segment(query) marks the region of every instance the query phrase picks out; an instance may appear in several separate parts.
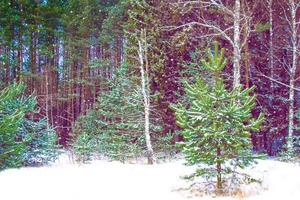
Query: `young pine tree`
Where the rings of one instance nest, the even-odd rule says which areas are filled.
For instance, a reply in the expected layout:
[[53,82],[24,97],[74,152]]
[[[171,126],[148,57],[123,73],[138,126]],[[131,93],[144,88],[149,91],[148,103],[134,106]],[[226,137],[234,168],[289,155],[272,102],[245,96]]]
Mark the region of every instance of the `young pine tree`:
[[216,178],[216,189],[217,193],[222,193],[222,187],[223,177],[227,174],[233,173],[236,167],[242,168],[250,164],[254,161],[255,157],[252,152],[252,145],[250,137],[250,131],[258,131],[264,117],[261,113],[257,119],[252,116],[251,111],[255,106],[255,96],[249,95],[253,92],[254,87],[243,90],[239,87],[230,91],[226,89],[220,74],[226,64],[226,60],[224,57],[224,49],[219,50],[217,42],[214,46],[214,51],[208,51],[208,61],[201,60],[202,67],[212,73],[214,78],[209,84],[199,78],[191,85],[188,81],[184,82],[185,90],[188,100],[187,105],[179,104],[171,107],[176,111],[177,124],[183,129],[184,142],[181,143],[187,162],[192,165],[202,163],[207,165],[198,168],[192,176],[205,176],[211,178]]
[[57,136],[54,130],[48,127],[45,120],[36,120],[34,121],[25,116],[35,111],[36,101],[33,96],[24,96],[24,92],[26,87],[22,84],[13,84],[0,91],[0,170],[24,166],[42,164],[55,160],[58,154]]
[[25,151],[26,147],[23,141],[17,141],[17,132],[18,128],[22,123],[25,114],[25,110],[33,108],[34,107],[26,102],[21,102],[21,101],[14,103],[13,101],[22,93],[24,89],[24,85],[13,85],[0,91],[0,170],[12,167],[17,167],[21,166],[22,162],[22,156],[26,150]]

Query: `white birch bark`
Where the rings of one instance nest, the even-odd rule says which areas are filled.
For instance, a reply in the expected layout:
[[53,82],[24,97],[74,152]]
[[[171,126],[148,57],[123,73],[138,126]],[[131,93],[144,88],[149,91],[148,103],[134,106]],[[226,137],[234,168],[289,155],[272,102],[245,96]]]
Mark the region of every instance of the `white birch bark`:
[[233,69],[234,73],[233,82],[233,88],[235,88],[239,86],[240,84],[240,77],[241,79],[240,68],[241,53],[240,38],[241,34],[240,27],[240,12],[241,8],[240,4],[240,0],[235,0],[234,16],[234,37],[233,44],[234,42],[233,49],[234,49],[233,56]]
[[[270,39],[269,44],[269,58],[270,76],[273,80],[274,78],[274,54],[273,37],[273,0],[269,0],[268,2],[269,18],[269,25],[270,23],[269,34]],[[274,92],[274,83],[275,82],[271,81],[271,89],[272,95]]]
[[299,5],[296,4],[294,0],[289,0],[289,4],[290,20],[291,20],[289,24],[290,24],[291,35],[292,53],[292,64],[289,72],[290,74],[290,81],[289,86],[290,84],[289,95],[289,116],[288,141],[287,146],[288,144],[288,150],[290,150],[293,148],[292,145],[292,139],[294,128],[294,114],[295,110],[294,101],[295,92],[293,88],[295,87],[295,78],[297,66],[298,56],[298,49],[297,28],[297,21],[296,17],[297,11]]
[[144,125],[144,131],[146,142],[147,150],[147,154],[148,164],[154,164],[155,162],[154,154],[151,142],[150,131],[150,117],[149,119],[150,113],[150,101],[149,80],[148,75],[149,74],[145,74],[145,62],[146,64],[146,72],[148,73],[148,63],[146,54],[147,52],[147,48],[146,35],[144,29],[141,33],[141,37],[138,42],[139,47],[138,52],[140,64],[141,79],[142,89],[144,108],[144,116],[145,120]]
[[[239,87],[241,79],[241,64],[240,66],[241,58],[241,51],[247,40],[251,31],[251,20],[252,18],[250,13],[242,12],[241,5],[241,0],[234,0],[234,7],[232,8],[226,4],[224,0],[199,0],[195,1],[188,1],[192,4],[202,6],[203,8],[207,8],[211,6],[216,7],[225,14],[223,15],[232,19],[232,25],[224,28],[220,25],[215,24],[210,22],[212,20],[206,19],[204,15],[199,15],[199,21],[194,21],[184,24],[177,26],[168,26],[164,27],[164,30],[173,30],[180,29],[186,27],[197,26],[201,26],[207,28],[213,32],[199,36],[198,38],[215,37],[222,37],[229,42],[233,49],[233,61],[232,59],[233,67],[233,88]],[[184,8],[186,1],[179,1],[181,2],[171,3],[170,4],[176,5],[181,8]],[[241,35],[243,29],[247,29],[246,37],[242,38]],[[241,26],[241,22],[243,22],[243,26]]]

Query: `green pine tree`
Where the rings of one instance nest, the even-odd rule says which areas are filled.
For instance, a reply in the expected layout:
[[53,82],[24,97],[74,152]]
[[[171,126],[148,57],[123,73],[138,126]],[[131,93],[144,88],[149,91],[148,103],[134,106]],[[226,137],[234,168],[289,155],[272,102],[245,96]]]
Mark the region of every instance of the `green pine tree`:
[[226,64],[226,60],[224,57],[224,49],[219,50],[218,44],[215,43],[213,51],[208,51],[208,61],[201,60],[202,66],[213,74],[214,80],[207,82],[200,78],[197,79],[195,83],[184,82],[185,90],[188,100],[187,106],[180,103],[171,107],[176,111],[177,123],[183,129],[182,132],[185,141],[181,143],[187,162],[192,165],[202,163],[207,164],[197,169],[193,176],[206,176],[211,178],[216,177],[216,189],[217,193],[222,192],[222,184],[224,176],[234,172],[235,167],[242,168],[250,164],[254,161],[255,157],[252,152],[252,145],[250,137],[250,131],[258,131],[262,123],[264,118],[261,113],[257,119],[252,116],[251,111],[255,106],[255,96],[249,95],[253,92],[254,87],[243,90],[239,88],[228,91],[225,86],[220,74]]
[[26,117],[25,114],[29,115],[31,112],[35,111],[36,101],[33,96],[24,96],[25,86],[22,84],[13,84],[0,91],[0,170],[9,168],[40,164],[43,164],[55,159],[58,154],[57,136],[53,129],[47,127],[47,124],[45,120],[36,120],[34,121]]
[[23,101],[17,102],[18,104],[12,103],[14,98],[15,99],[22,93],[24,89],[24,85],[13,85],[4,89],[0,93],[0,170],[2,170],[11,167],[17,167],[21,166],[22,155],[25,151],[25,144],[21,141],[17,141],[17,131],[19,126],[21,125],[24,118],[25,110],[33,108],[32,106]]

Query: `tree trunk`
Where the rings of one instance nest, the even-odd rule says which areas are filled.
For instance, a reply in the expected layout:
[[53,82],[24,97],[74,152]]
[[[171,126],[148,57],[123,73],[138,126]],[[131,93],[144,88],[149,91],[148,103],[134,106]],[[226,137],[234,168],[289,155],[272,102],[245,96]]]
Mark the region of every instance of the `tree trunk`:
[[[269,0],[268,4],[269,16],[269,22],[270,26],[269,31],[269,58],[270,72],[270,76],[273,80],[274,78],[274,54],[273,37],[273,0]],[[274,82],[272,81],[270,81],[271,87],[271,94],[274,95]]]
[[249,88],[250,86],[250,58],[249,49],[248,40],[245,45],[244,51],[245,53],[245,82],[246,88]]
[[291,16],[291,25],[292,39],[291,37],[292,45],[292,65],[290,71],[290,80],[289,99],[289,122],[288,141],[288,150],[292,150],[293,146],[292,143],[292,139],[294,127],[294,96],[295,90],[294,92],[295,82],[295,77],[296,73],[298,56],[297,47],[297,42],[298,44],[297,37],[297,25],[296,18],[297,6],[294,1],[295,0],[289,0],[289,9]]
[[[146,52],[144,48],[147,48],[146,37],[144,39],[143,35],[143,30],[141,36],[142,39],[138,41],[139,47],[138,53],[140,62],[141,81],[142,85],[142,89],[144,108],[145,123],[144,126],[145,130],[144,131],[146,142],[147,150],[147,154],[148,164],[154,164],[155,160],[151,142],[150,131],[150,122],[149,124],[150,119],[149,117],[150,113],[150,109],[149,92],[148,87],[149,89],[149,84],[148,75],[145,74],[144,63],[144,59],[146,58],[144,54]],[[147,60],[146,63],[148,62]]]
[[288,115],[289,124],[288,133],[288,137],[287,142],[288,140],[287,146],[288,144],[288,149],[291,150],[293,148],[292,143],[292,139],[294,127],[294,88],[295,84],[294,77],[291,77],[290,80],[289,98],[289,117]]
[[46,68],[45,71],[45,91],[46,89],[45,94],[45,106],[46,112],[45,110],[46,114],[47,124],[47,128],[50,128],[49,119],[50,121],[49,110],[49,73],[48,75],[49,71],[49,67],[47,62],[46,64],[45,67]]
[[240,70],[241,51],[240,42],[240,0],[235,0],[234,19],[234,41],[233,64],[234,75],[233,80],[233,88],[235,88],[239,86],[240,84],[240,75],[241,77]]
[[84,113],[88,110],[90,102],[89,101],[90,96],[89,87],[89,68],[88,64],[89,56],[89,48],[87,47],[85,47],[83,51],[84,52],[83,59],[82,79],[83,83],[82,88],[83,92],[82,90],[82,112]]
[[20,80],[20,74],[22,70],[23,62],[23,53],[22,49],[23,51],[22,44],[23,46],[22,41],[22,36],[20,32],[19,35],[19,39],[18,37],[19,42],[18,53],[17,58],[18,56],[18,64],[16,68],[16,81],[19,82]]
[[36,83],[35,85],[36,65],[36,36],[35,32],[31,31],[30,34],[30,45],[29,49],[30,53],[30,67],[31,77],[29,77],[30,82],[29,91],[31,94],[34,91],[35,87]]
[[[217,161],[216,170],[217,168],[217,185],[216,189],[217,189],[216,193],[219,194],[223,193],[222,192],[222,176],[221,172],[222,174],[221,162],[219,161]],[[221,150],[219,147],[217,150],[217,158],[219,159],[221,155]]]
[[[251,20],[245,19],[243,22],[243,24],[245,24],[241,31],[243,30],[244,51],[244,56],[243,63],[245,66],[245,87],[248,88],[250,87],[251,75],[250,69],[250,65],[251,55],[249,49],[249,37],[251,24]],[[245,15],[250,16],[250,14],[246,12],[250,10],[247,10],[248,6],[247,0],[241,0],[241,11],[242,15]],[[240,51],[242,51],[242,46],[240,46]],[[242,57],[239,58],[242,60]]]
[[6,49],[6,53],[5,68],[5,83],[8,84],[10,83],[10,49],[8,46]]

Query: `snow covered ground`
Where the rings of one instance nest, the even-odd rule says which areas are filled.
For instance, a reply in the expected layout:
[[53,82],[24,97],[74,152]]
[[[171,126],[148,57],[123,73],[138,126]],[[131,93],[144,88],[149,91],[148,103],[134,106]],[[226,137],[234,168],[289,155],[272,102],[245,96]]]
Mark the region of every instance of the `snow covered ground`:
[[201,197],[184,189],[187,185],[186,181],[181,179],[180,176],[188,174],[192,169],[183,165],[183,160],[179,160],[150,166],[142,164],[124,164],[117,162],[95,161],[91,164],[85,165],[72,164],[68,163],[67,159],[63,159],[53,165],[48,167],[32,168],[10,169],[0,173],[0,199],[3,200],[128,200],[161,200],[208,199],[237,199],[262,200],[273,199],[300,200],[300,165],[282,163],[277,161],[269,160],[260,161],[256,167],[249,169],[254,176],[263,178],[263,184],[260,186],[247,186],[243,188],[241,194],[236,197]]

